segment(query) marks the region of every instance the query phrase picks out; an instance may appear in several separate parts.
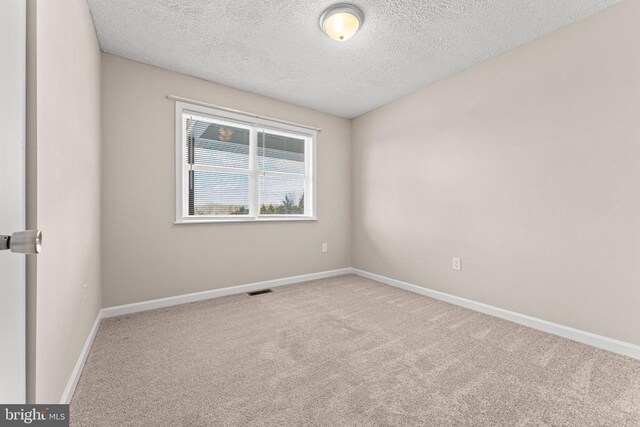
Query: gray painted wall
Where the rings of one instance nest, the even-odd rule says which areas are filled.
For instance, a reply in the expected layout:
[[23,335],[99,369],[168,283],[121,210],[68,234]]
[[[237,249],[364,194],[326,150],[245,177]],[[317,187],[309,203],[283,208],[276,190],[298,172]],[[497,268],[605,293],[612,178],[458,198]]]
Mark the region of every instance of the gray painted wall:
[[[37,304],[29,305],[29,322],[37,322],[36,351],[30,351],[30,401],[58,402],[101,304],[107,306],[351,266],[633,343],[640,343],[640,262],[640,164],[639,125],[640,103],[639,2],[631,0],[351,121],[106,54],[100,54],[85,1],[67,0],[63,8],[58,2],[32,2],[29,23],[29,153],[30,223],[45,231],[45,247],[30,278],[37,279]],[[322,127],[318,143],[318,222],[174,225],[173,103],[165,98],[169,93]],[[463,272],[451,271],[451,256],[463,257]],[[321,242],[329,242],[329,253],[320,253]],[[33,166],[37,143],[37,175]]]
[[[105,307],[194,292],[350,266],[351,150],[351,124],[349,120],[333,116],[107,54],[102,55],[103,194],[102,229],[103,253],[102,261],[103,303]],[[174,225],[175,214],[174,199],[175,177],[174,102],[165,97],[171,94],[323,128],[317,141],[318,221],[238,224],[194,224]],[[329,253],[321,253],[322,242],[328,242]]]
[[[640,125],[640,1],[625,1],[593,16],[360,117],[353,121],[353,267],[640,345]],[[463,271],[451,270],[451,257],[463,257]]]
[[[100,52],[86,0],[62,0],[30,2],[29,49],[30,53],[28,86],[29,98],[29,191],[36,192],[36,202],[29,205],[29,217],[36,211],[36,224],[30,223],[43,231],[43,251],[37,258],[35,270],[30,266],[30,281],[36,280],[36,301],[29,300],[29,324],[36,322],[36,330],[30,329],[30,341],[35,336],[35,349],[30,342],[29,359],[35,354],[35,363],[29,362],[29,400],[41,403],[58,403],[100,308],[100,174]],[[33,145],[37,151],[34,167]]]

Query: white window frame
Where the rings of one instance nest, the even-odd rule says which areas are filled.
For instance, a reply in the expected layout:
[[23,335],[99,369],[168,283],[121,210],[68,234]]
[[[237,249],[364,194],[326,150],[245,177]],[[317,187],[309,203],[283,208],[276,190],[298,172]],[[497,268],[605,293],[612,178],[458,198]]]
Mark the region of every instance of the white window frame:
[[[175,108],[175,224],[203,223],[298,221],[316,221],[316,150],[317,132],[311,129],[219,109],[176,101]],[[227,125],[250,130],[249,169],[241,169],[200,165],[192,167],[196,170],[245,174],[249,176],[249,215],[207,215],[189,216],[188,205],[189,165],[186,156],[185,114],[210,120]],[[257,166],[257,153],[258,133],[263,130],[273,134],[303,138],[305,142],[305,213],[286,215],[260,215],[259,198],[259,175],[272,176],[284,176],[295,175],[281,172],[258,171]]]

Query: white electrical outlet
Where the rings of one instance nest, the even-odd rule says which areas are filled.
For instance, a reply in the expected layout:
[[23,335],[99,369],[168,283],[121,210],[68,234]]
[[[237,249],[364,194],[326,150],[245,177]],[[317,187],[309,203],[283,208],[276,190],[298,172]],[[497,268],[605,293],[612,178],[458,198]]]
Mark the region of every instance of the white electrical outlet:
[[452,257],[452,269],[454,270],[461,271],[462,269],[462,262],[461,258]]
[[82,287],[82,300],[83,304],[86,303],[87,299],[87,294],[88,288],[87,290],[88,284],[86,283],[84,283]]
[[322,245],[321,249],[322,253],[327,253],[328,251],[328,244],[326,243],[322,243]]

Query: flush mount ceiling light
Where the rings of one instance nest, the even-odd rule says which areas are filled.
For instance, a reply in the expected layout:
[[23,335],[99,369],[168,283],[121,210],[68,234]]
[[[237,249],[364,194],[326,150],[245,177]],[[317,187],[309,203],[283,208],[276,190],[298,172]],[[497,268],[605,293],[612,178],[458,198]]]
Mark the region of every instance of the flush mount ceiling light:
[[360,9],[353,5],[345,3],[339,3],[328,8],[320,17],[320,25],[324,32],[336,41],[345,41],[351,38],[358,30],[362,25],[364,19],[364,15]]

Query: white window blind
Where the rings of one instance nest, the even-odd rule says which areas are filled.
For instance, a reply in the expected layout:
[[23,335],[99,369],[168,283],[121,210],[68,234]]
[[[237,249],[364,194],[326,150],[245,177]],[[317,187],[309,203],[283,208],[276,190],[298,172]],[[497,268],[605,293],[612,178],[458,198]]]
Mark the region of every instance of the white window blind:
[[288,136],[264,130],[261,130],[258,135],[259,198],[260,214],[265,215],[299,215],[304,214],[305,180],[305,140],[294,136]]
[[257,119],[223,111],[176,102],[177,148],[176,222],[286,220],[315,218],[314,146],[316,135],[314,131]]

